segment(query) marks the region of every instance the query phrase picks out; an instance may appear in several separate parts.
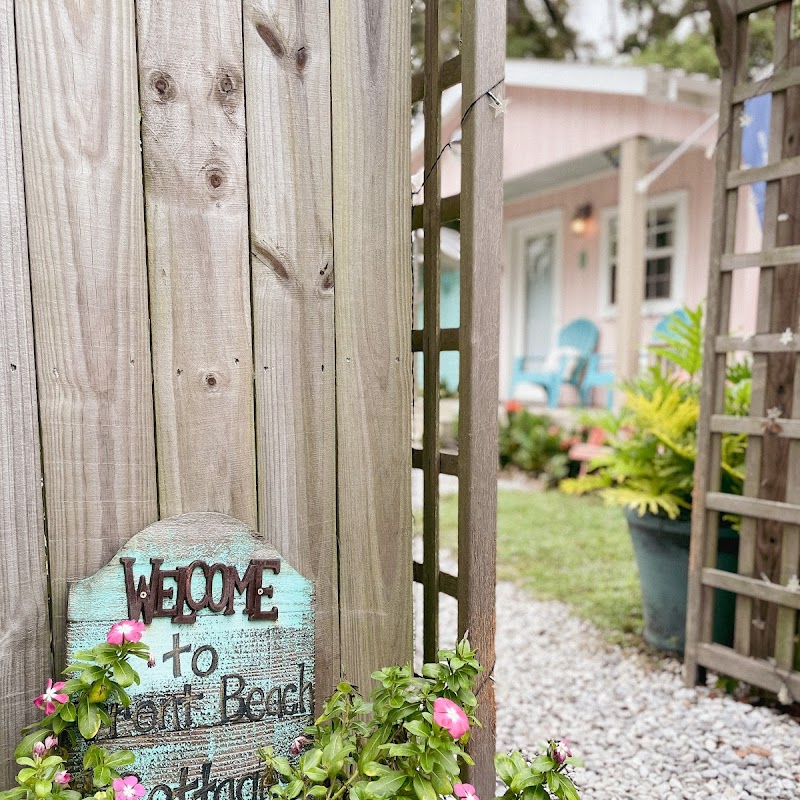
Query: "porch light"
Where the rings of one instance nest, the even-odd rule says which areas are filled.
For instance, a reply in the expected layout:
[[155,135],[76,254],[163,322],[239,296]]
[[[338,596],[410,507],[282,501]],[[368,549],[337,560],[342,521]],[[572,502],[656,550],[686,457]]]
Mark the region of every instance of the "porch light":
[[571,220],[571,229],[574,234],[581,236],[585,234],[588,222],[591,218],[593,209],[591,203],[587,203],[577,208]]

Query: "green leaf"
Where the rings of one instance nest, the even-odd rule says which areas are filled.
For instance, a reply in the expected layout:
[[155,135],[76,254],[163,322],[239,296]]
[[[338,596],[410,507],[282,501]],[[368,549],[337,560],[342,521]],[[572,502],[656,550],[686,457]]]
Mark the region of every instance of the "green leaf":
[[376,731],[365,743],[360,752],[358,762],[359,769],[364,773],[364,765],[375,760],[377,756],[379,747],[384,740],[384,737],[381,731]]
[[384,775],[392,771],[388,767],[375,761],[367,762],[360,768],[362,773],[366,776],[371,777],[376,777]]
[[127,687],[139,682],[139,677],[137,672],[125,661],[119,661],[113,665],[113,673],[114,679],[122,688]]
[[275,771],[284,777],[291,778],[293,775],[293,771],[287,759],[283,757],[276,757],[272,759],[271,765]]
[[380,749],[387,749],[390,757],[416,757],[419,753],[419,749],[411,744],[405,743],[393,744],[382,745]]
[[114,777],[110,768],[103,765],[101,765],[94,768],[93,773],[93,785],[98,788],[102,788],[110,784]]
[[398,793],[407,781],[407,775],[395,771],[391,771],[377,780],[367,784],[366,790],[369,796],[378,800],[382,800]]
[[290,781],[286,789],[286,796],[291,800],[299,795],[303,789],[303,780],[295,779]]
[[97,707],[95,704],[89,702],[88,697],[83,697],[80,702],[77,711],[78,727],[81,734],[85,739],[93,739],[97,734],[99,730],[101,722]]
[[503,782],[506,786],[510,786],[516,771],[514,768],[514,763],[509,756],[504,753],[498,753],[494,758],[494,767]]
[[129,750],[120,750],[111,753],[107,753],[105,760],[106,764],[111,767],[117,767],[129,765],[135,762],[135,755],[133,751]]
[[305,774],[308,778],[316,783],[320,783],[326,780],[328,776],[327,771],[319,767],[311,767],[305,770]]
[[52,787],[52,781],[38,780],[35,784],[34,788],[35,794],[39,797],[45,797],[51,793]]
[[326,786],[317,785],[312,787],[308,790],[307,794],[312,797],[319,798],[325,797],[327,795],[328,789]]
[[84,769],[91,769],[103,762],[105,757],[106,751],[102,748],[95,744],[89,746],[84,755],[83,761]]
[[438,800],[436,792],[429,781],[417,774],[413,778],[413,787],[418,800]]
[[403,727],[413,735],[424,737],[428,737],[431,732],[431,727],[419,720],[411,720],[403,724]]
[[420,754],[419,761],[420,767],[424,773],[431,773],[433,769],[434,765],[434,758],[432,753],[426,750]]
[[76,720],[77,716],[75,705],[71,702],[67,702],[59,708],[59,717],[66,723],[72,722]]
[[46,729],[41,729],[32,732],[24,737],[19,743],[15,749],[14,756],[18,763],[24,763],[19,759],[28,758],[31,756],[34,744],[44,741],[49,731]]

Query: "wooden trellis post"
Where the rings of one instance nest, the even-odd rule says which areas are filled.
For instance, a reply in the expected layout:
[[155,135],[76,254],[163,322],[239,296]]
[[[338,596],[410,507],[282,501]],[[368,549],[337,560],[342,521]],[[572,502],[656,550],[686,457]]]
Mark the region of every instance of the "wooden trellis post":
[[[468,634],[487,670],[479,685],[479,716],[484,727],[475,731],[470,746],[475,765],[470,778],[481,796],[489,796],[494,790],[495,713],[492,677],[495,655],[495,563],[499,321],[501,268],[503,116],[496,114],[487,91],[502,97],[505,53],[505,17],[498,4],[487,0],[467,0],[462,7],[462,53],[440,65],[437,3],[426,3],[425,64],[423,73],[412,81],[412,100],[424,99],[424,205],[415,209],[411,226],[424,229],[424,328],[412,337],[412,350],[424,352],[424,425],[422,450],[413,452],[413,464],[424,471],[423,562],[415,571],[424,588],[424,659],[434,659],[438,646],[438,607],[440,591],[458,599],[458,635]],[[440,199],[439,157],[441,150],[441,91],[462,82],[462,167],[460,195]],[[461,248],[461,309],[459,329],[439,330],[439,237],[441,225],[460,218]],[[459,454],[439,453],[439,356],[442,351],[459,351]],[[439,473],[459,476],[458,554],[459,574],[457,578],[439,571]]]
[[[709,668],[779,693],[784,700],[800,698],[800,676],[797,652],[797,612],[800,608],[800,593],[794,587],[800,567],[800,322],[800,226],[796,221],[797,193],[800,182],[800,60],[797,40],[792,39],[792,1],[722,0],[711,5],[721,45],[718,49],[723,70],[705,352],[692,525],[685,672],[687,683],[696,682],[702,669]],[[745,99],[772,92],[768,164],[748,170],[741,165],[741,125]],[[767,181],[762,248],[754,253],[735,252],[735,224],[740,188],[760,181]],[[728,328],[733,272],[747,267],[760,269],[756,333],[747,337],[730,337]],[[749,14],[770,8],[775,10],[774,72],[764,80],[752,82],[748,73]],[[752,397],[749,417],[732,417],[724,414],[725,370],[730,352],[750,352],[753,360]],[[721,493],[720,469],[723,435],[744,434],[748,436],[743,497]],[[719,519],[722,514],[741,515],[738,575],[716,569]],[[712,641],[715,589],[737,594],[734,642],[732,649]]]

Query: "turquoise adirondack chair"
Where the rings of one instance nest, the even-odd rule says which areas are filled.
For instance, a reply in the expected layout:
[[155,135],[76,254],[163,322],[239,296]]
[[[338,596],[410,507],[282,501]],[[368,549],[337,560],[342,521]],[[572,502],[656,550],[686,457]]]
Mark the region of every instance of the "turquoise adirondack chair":
[[606,387],[606,403],[609,410],[613,409],[613,387],[616,380],[612,365],[613,357],[597,353],[592,353],[589,358],[586,370],[581,381],[579,392],[581,404],[586,407],[592,405],[593,389]]
[[594,323],[586,319],[578,319],[564,326],[559,332],[556,349],[542,362],[534,365],[532,358],[522,357],[515,360],[512,375],[510,395],[513,396],[518,384],[527,383],[543,387],[547,395],[548,407],[557,408],[562,384],[569,384],[579,390],[588,361],[597,346],[599,332]]

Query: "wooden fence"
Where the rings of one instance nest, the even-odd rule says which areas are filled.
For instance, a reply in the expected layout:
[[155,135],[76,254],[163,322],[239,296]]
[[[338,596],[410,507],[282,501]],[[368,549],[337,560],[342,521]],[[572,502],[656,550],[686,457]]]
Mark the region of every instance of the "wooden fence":
[[[226,512],[255,527],[317,587],[317,698],[344,676],[367,690],[376,667],[410,660],[412,648],[410,454],[411,380],[410,21],[407,5],[393,0],[308,0],[297,4],[260,0],[126,0],[114,1],[0,0],[0,474],[0,517],[5,555],[0,562],[0,748],[0,787],[11,783],[10,746],[34,712],[32,699],[63,665],[67,582],[94,573],[135,533],[157,519],[195,510]],[[502,126],[484,103],[465,121],[462,220],[462,351],[460,629],[470,629],[484,660],[493,661],[494,500],[500,185]],[[504,26],[491,0],[464,2],[463,96],[478,97],[502,77]],[[485,787],[493,786],[493,695],[490,681],[482,700],[488,725],[474,746]],[[426,226],[438,225],[437,192],[427,191]],[[427,503],[440,463],[436,449],[429,451]],[[423,570],[440,587],[436,562],[426,560]],[[438,105],[441,82],[425,89]]]
[[[720,43],[718,50],[723,71],[705,357],[693,518],[686,648],[686,680],[692,684],[709,668],[778,693],[784,702],[800,699],[800,650],[798,646],[800,547],[800,263],[800,221],[796,215],[800,184],[800,41],[793,36],[792,1],[720,0],[712,5]],[[772,95],[767,165],[748,169],[742,163],[741,146],[745,99],[768,93]],[[753,336],[731,337],[728,330],[733,274],[737,269],[759,269],[757,330]],[[758,252],[736,252],[735,226],[741,187],[766,180],[762,246]],[[724,406],[726,364],[731,352],[750,353],[753,367],[751,409],[748,417],[726,416]],[[751,14],[766,11],[774,16],[775,33],[772,74],[756,81],[749,71]],[[723,436],[731,434],[747,435],[744,493],[742,497],[720,492]],[[741,515],[737,575],[717,569],[718,531],[721,515]],[[734,644],[730,648],[712,641],[715,595],[721,589],[736,594]]]

